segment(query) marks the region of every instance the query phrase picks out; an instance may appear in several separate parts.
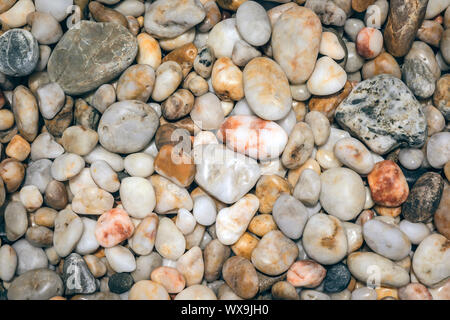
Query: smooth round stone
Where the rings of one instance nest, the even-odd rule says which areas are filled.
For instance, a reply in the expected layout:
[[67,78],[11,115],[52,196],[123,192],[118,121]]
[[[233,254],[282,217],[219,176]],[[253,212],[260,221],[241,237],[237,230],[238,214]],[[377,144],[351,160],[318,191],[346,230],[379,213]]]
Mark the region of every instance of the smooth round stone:
[[300,294],[300,300],[329,300],[331,299],[330,296],[322,292],[315,290],[302,290]]
[[157,231],[155,243],[155,247],[158,253],[160,253],[162,257],[169,259],[176,260],[183,255],[186,248],[186,241],[182,233],[178,229],[175,224],[171,219],[167,218],[162,218],[159,223]]
[[38,131],[39,113],[37,102],[35,97],[31,91],[25,86],[19,85],[14,89],[12,99],[12,111],[13,111],[17,128],[23,138],[30,142],[34,140],[37,135]]
[[156,268],[162,265],[162,259],[160,255],[156,252],[152,252],[151,254],[145,256],[141,256],[137,257],[136,262],[137,267],[135,271],[131,273],[132,276],[135,282],[137,282],[141,280],[150,279],[151,272]]
[[[445,126],[445,116],[444,118],[445,111],[440,111],[432,105],[429,105],[424,109],[427,120],[428,131],[428,135],[430,136],[436,133],[443,131]],[[422,151],[422,161],[423,159],[424,154]]]
[[295,287],[314,288],[321,284],[326,274],[326,269],[316,262],[311,260],[300,260],[302,261],[297,261],[293,264],[292,264],[287,273],[287,281]]
[[91,176],[89,168],[83,168],[80,173],[71,179],[69,181],[69,185],[70,191],[74,196],[88,188],[98,188]]
[[285,192],[290,194],[291,189],[287,181],[283,178],[275,174],[264,174],[259,180],[256,186],[255,194],[258,198],[260,202],[259,212],[264,214],[271,213],[274,205],[281,193]]
[[343,259],[347,254],[348,247],[346,233],[340,220],[332,216],[320,213],[312,216],[308,221],[303,232],[302,242],[305,250],[309,257],[322,264],[328,265],[336,263]]
[[106,211],[111,210],[114,204],[114,199],[112,195],[108,192],[96,187],[88,187],[75,194],[75,195],[72,201],[72,208],[74,212],[81,214],[100,215]]
[[199,246],[194,246],[181,256],[176,263],[176,269],[181,273],[184,278],[186,282],[186,286],[189,286],[201,283],[203,279],[205,268],[203,254],[202,250]]
[[256,247],[253,251],[251,256],[251,260],[256,269],[268,275],[274,276],[279,275],[288,270],[289,268],[298,256],[299,251],[297,245],[291,240],[286,237],[279,231],[271,231],[263,236]]
[[211,289],[204,285],[193,285],[185,289],[178,294],[177,295],[174,300],[217,300],[217,298],[215,294]]
[[360,30],[364,28],[365,26],[363,21],[358,19],[352,18],[345,20],[344,29],[346,34],[349,38],[350,40],[354,42]]
[[154,171],[154,159],[152,156],[145,153],[135,153],[127,156],[124,160],[124,166],[126,171],[130,176],[137,177],[141,177],[145,178],[150,176]]
[[359,31],[356,40],[356,46],[358,54],[363,57],[367,59],[372,59],[379,55],[383,47],[383,35],[378,29],[370,27],[365,27]]
[[39,108],[42,115],[45,119],[53,119],[56,115],[62,108],[65,102],[65,96],[64,92],[60,86],[56,82],[53,82],[40,86],[36,91],[39,104]]
[[281,160],[284,166],[289,169],[297,169],[309,159],[313,151],[314,145],[314,137],[313,132],[307,123],[303,122],[298,122],[294,127],[291,132],[289,136],[288,141],[282,155]]
[[87,155],[94,149],[97,144],[98,140],[98,135],[96,131],[82,126],[71,126],[64,131],[62,137],[60,141],[66,152],[73,153],[83,156]]
[[238,256],[235,256],[228,259],[223,266],[222,273],[225,281],[236,294],[242,298],[246,299],[250,299],[254,297],[257,293],[259,289],[259,282],[257,274],[255,268],[250,261],[242,257]]
[[55,180],[62,181],[66,181],[74,177],[84,168],[85,162],[80,156],[72,153],[66,153],[57,157],[53,162],[50,169],[51,175]]
[[259,205],[259,200],[254,194],[247,194],[230,207],[221,209],[218,213],[215,226],[217,237],[222,244],[228,245],[232,245],[240,238],[247,228],[248,225],[258,209]]
[[184,1],[180,0],[171,0],[169,1],[159,0],[154,2],[147,8],[144,19],[144,29],[151,35],[158,38],[174,38],[182,34],[201,22],[202,22],[206,14],[203,7],[199,1],[191,0]]
[[262,160],[277,158],[283,151],[288,139],[286,132],[277,124],[271,121],[262,120],[258,117],[249,115],[239,115],[229,117],[223,122],[217,134],[218,139],[231,149],[240,153],[245,154],[255,159]]
[[[444,74],[436,83],[436,89],[433,95],[434,106],[440,110],[445,119],[450,119],[450,94],[448,93],[448,89],[450,85],[450,77],[448,74]],[[450,10],[447,11],[450,12]]]
[[24,206],[21,202],[13,201],[8,204],[4,212],[4,221],[6,236],[9,241],[15,241],[23,236],[27,230],[28,226],[28,220],[26,208]]
[[59,275],[55,272],[48,269],[39,269],[35,270],[32,270],[25,273],[14,279],[8,290],[8,300],[47,300],[56,296],[62,296],[64,289],[63,283]]
[[330,31],[326,31],[322,33],[319,51],[320,54],[328,56],[335,60],[339,60],[344,59],[347,54],[345,45],[336,33]]
[[240,40],[243,40],[237,28],[236,23],[236,18],[230,18],[221,21],[215,25],[209,33],[207,41],[207,45],[212,51],[216,59],[217,58],[226,57],[231,58],[233,49],[236,42]]
[[375,252],[391,260],[400,260],[408,256],[411,249],[411,243],[406,235],[397,227],[378,220],[373,219],[366,222],[363,226],[363,235],[367,245]]
[[43,268],[48,268],[48,260],[46,255],[43,249],[32,246],[26,239],[21,239],[12,244],[12,247],[16,253],[18,262],[16,272],[20,276],[28,271]]
[[327,117],[322,113],[318,111],[311,111],[306,114],[305,118],[305,122],[310,126],[314,136],[315,144],[318,146],[325,144],[329,137],[330,133],[330,123]]
[[292,196],[286,193],[282,193],[278,198],[275,203],[273,207],[272,214],[275,221],[277,225],[286,237],[293,239],[297,239],[301,237],[304,228],[309,217],[306,209],[304,205],[298,200]]
[[[44,193],[48,184],[52,181],[52,176],[51,178],[50,170],[52,163],[49,159],[42,159],[30,163],[27,169],[26,173],[26,177],[24,185],[33,185],[37,186],[40,192]],[[3,176],[3,180],[7,183],[6,184],[8,190],[8,181]]]
[[69,12],[67,12],[68,7],[72,6],[74,1],[72,0],[62,0],[55,3],[51,0],[35,0],[36,11],[41,12],[43,12],[51,14],[56,20],[60,22],[66,18],[68,16]]
[[328,170],[321,174],[320,178],[321,182],[320,202],[323,208],[330,214],[335,216],[344,221],[352,220],[361,212],[364,207],[366,194],[363,182],[359,175],[352,170],[345,168],[334,168]]
[[243,40],[238,40],[235,44],[233,48],[232,55],[232,61],[238,66],[242,67],[244,66],[250,61],[254,58],[259,57],[261,56],[261,52],[256,49]]
[[120,182],[117,173],[111,168],[107,162],[103,160],[99,160],[91,164],[90,171],[92,178],[97,185],[101,188],[108,192],[112,193],[118,191],[120,187]]
[[203,253],[204,259],[204,276],[207,281],[211,282],[216,280],[220,277],[223,265],[230,255],[231,251],[229,246],[223,245],[218,239],[214,239],[209,243],[206,246]]
[[6,32],[0,36],[0,70],[3,74],[16,77],[20,77],[28,75],[33,72],[38,62],[39,56],[39,47],[37,41],[29,31],[22,29],[13,29]]
[[405,219],[406,220],[402,220],[399,224],[399,229],[408,237],[412,244],[417,245],[419,244],[431,233],[429,228],[423,223],[414,223],[409,221]]
[[147,255],[151,253],[154,247],[159,220],[156,214],[152,213],[151,215],[143,219],[137,226],[134,233],[132,238],[128,240],[128,242],[131,248],[136,254],[143,255]]
[[53,231],[52,231],[48,228],[41,226],[34,226],[29,228],[28,229],[25,236],[25,237],[33,246],[40,247],[49,247],[52,245],[53,237]]
[[401,165],[409,170],[413,170],[418,169],[421,165],[424,159],[424,155],[421,149],[403,148],[405,149],[401,149],[398,155],[399,163],[400,161]]
[[133,285],[129,292],[129,300],[170,300],[169,294],[168,294],[166,289],[161,285],[155,282],[148,280],[140,280]]
[[120,194],[123,205],[125,209],[132,217],[141,219],[146,217],[152,212],[155,207],[156,203],[156,197],[154,189],[151,183],[146,179],[139,177],[129,177],[122,180],[120,187]]
[[94,150],[84,157],[85,161],[90,164],[94,163],[95,161],[102,160],[106,161],[111,167],[114,171],[119,172],[123,170],[124,168],[124,161],[120,155],[110,152],[98,144],[94,149]]
[[364,64],[361,71],[363,80],[368,79],[380,74],[390,74],[395,77],[401,79],[401,75],[402,76],[400,67],[394,57],[386,52],[382,52],[384,53],[379,54],[375,59],[368,61]]
[[154,69],[150,66],[145,64],[138,64],[132,66],[125,70],[119,79],[117,83],[117,87],[116,92],[118,101],[131,100],[138,100],[143,102],[147,102],[151,95],[155,81],[155,73]]
[[129,101],[123,101],[115,103],[109,107],[103,114],[100,120],[98,131],[100,144],[109,151],[116,153],[133,153],[142,150],[149,144],[155,133],[159,125],[158,116],[151,106],[136,100]]
[[272,297],[276,300],[299,300],[299,296],[294,286],[293,286],[289,283],[285,281],[279,281],[273,285],[271,289]]
[[108,84],[103,84],[95,91],[94,95],[90,104],[101,113],[102,113],[112,104],[116,101],[116,93],[115,89],[112,85]]
[[[24,178],[25,172],[23,164],[13,159],[4,159],[0,164],[1,169],[0,174],[8,192],[15,192],[20,186]],[[44,178],[46,178],[45,183],[51,179],[48,174],[48,167],[46,166],[42,169]],[[36,179],[42,178],[40,176],[41,172],[32,172],[37,175]],[[24,181],[28,184],[33,177]],[[42,168],[33,168],[37,171]],[[34,171],[33,169],[29,171]]]
[[47,132],[44,132],[38,135],[31,145],[31,159],[34,161],[41,159],[52,159],[56,158],[64,153],[64,148],[60,144],[55,141],[54,137]]
[[154,189],[156,197],[156,206],[154,210],[156,213],[161,214],[173,213],[177,212],[179,208],[184,208],[188,210],[192,210],[193,206],[193,201],[188,192],[185,188],[180,187],[174,183],[163,177],[158,175],[152,175],[149,179]]
[[155,101],[160,102],[164,100],[174,93],[177,88],[181,82],[183,78],[182,68],[177,62],[173,61],[166,61],[160,65],[156,71],[156,79],[153,90],[152,95],[152,99]]
[[396,264],[390,260],[375,253],[369,252],[356,252],[351,254],[347,258],[347,265],[353,277],[364,283],[386,286],[390,286],[396,288],[402,287],[410,282],[410,277],[407,271],[402,267]]
[[128,273],[117,273],[110,276],[108,282],[108,286],[111,292],[119,294],[125,293],[131,289],[134,283],[133,277]]
[[307,87],[309,92],[315,95],[327,95],[332,94],[337,92],[343,88],[347,80],[347,75],[344,69],[328,56],[325,56],[318,59],[315,65],[314,71],[309,78],[307,82]]
[[43,202],[43,198],[39,190],[36,186],[31,185],[29,186],[25,186],[20,190],[19,197],[21,202],[27,210],[28,211],[34,211],[42,206]]
[[271,26],[266,11],[263,6],[258,3],[254,1],[246,1],[239,7],[236,13],[236,22],[237,28],[242,37],[250,44],[254,46],[261,46],[268,42],[270,38],[271,34]]
[[59,212],[55,219],[54,226],[55,224],[53,241],[53,245],[57,253],[61,257],[65,257],[73,251],[81,237],[83,233],[84,226],[82,220],[73,211],[67,208]]
[[[260,176],[260,170],[256,160],[247,157],[241,154],[236,153],[228,149],[221,145],[215,144],[209,144],[202,148],[201,161],[197,163],[195,180],[199,186],[217,199],[225,203],[230,204],[235,202],[243,197],[249,190],[253,188]],[[214,175],[210,174],[214,171]]]
[[313,72],[319,50],[320,42],[322,31],[320,20],[314,12],[307,8],[298,6],[291,9],[282,14],[273,27],[272,38],[273,58],[280,64],[291,84],[302,84],[310,77]]
[[438,231],[443,235],[450,239],[450,188],[447,183],[444,189],[439,206],[435,213],[434,218],[434,223]]
[[439,234],[431,234],[420,243],[415,252],[413,257],[412,266],[415,275],[416,275],[420,282],[427,286],[435,286],[450,276],[450,253],[449,240],[445,237]]
[[363,287],[356,289],[352,292],[351,296],[351,300],[377,300],[377,294],[375,290],[371,288],[366,287]]
[[196,218],[187,210],[183,208],[180,208],[177,215],[176,220],[176,225],[179,230],[185,235],[192,233],[197,223]]
[[402,213],[406,220],[413,222],[424,222],[433,216],[437,209],[443,193],[444,185],[444,180],[438,173],[432,172],[427,172],[420,177],[414,184],[406,201],[402,207]]
[[95,236],[96,221],[89,218],[83,217],[81,219],[83,223],[83,232],[81,237],[76,246],[75,250],[78,254],[83,255],[87,255],[95,252],[99,248],[99,244]]
[[361,247],[363,243],[363,239],[362,230],[361,226],[354,223],[347,222],[343,222],[343,226],[345,230],[347,238],[348,250],[348,254],[357,250]]
[[0,249],[0,279],[4,281],[11,281],[14,277],[16,270],[18,262],[18,258],[16,253],[14,249],[9,245],[5,244]]
[[209,92],[201,96],[196,98],[194,104],[193,108],[190,113],[191,118],[194,122],[194,124],[203,130],[214,130],[219,128],[224,119],[223,111],[221,107],[219,98],[214,94]]
[[102,214],[99,218],[96,225],[95,231],[95,235],[98,242],[101,246],[107,248],[112,247],[129,238],[130,238],[134,231],[134,226],[127,212],[123,210],[118,208],[114,208]]
[[324,286],[324,291],[328,293],[336,293],[345,290],[348,286],[351,280],[351,274],[346,265],[342,263],[338,263],[329,267],[326,272],[326,275],[323,282]]
[[[77,95],[90,91],[115,78],[120,74],[132,63],[136,56],[138,48],[136,39],[126,28],[118,24],[112,23],[98,23],[84,20],[80,22],[79,27],[71,29],[65,33],[54,49],[48,63],[48,72],[51,80],[58,83],[67,94]],[[108,54],[112,48],[120,48],[115,55]],[[100,57],[92,60],[92,56]],[[90,74],[90,77],[86,77],[85,74]]]
[[288,79],[279,64],[269,58],[263,57],[259,57],[251,60],[245,67],[243,73],[244,91],[246,100],[252,111],[261,118],[267,120],[279,120],[287,116],[291,109],[292,101]]
[[375,164],[374,168],[368,176],[368,181],[371,192],[372,198],[376,204],[388,207],[397,207],[404,203],[408,197],[409,193],[409,188],[404,175],[399,166],[391,160],[385,160]]
[[172,267],[163,266],[157,268],[152,271],[151,276],[151,280],[162,285],[166,288],[167,292],[172,294],[181,292],[185,287],[185,280],[182,274],[176,269]]
[[113,247],[105,249],[105,255],[109,265],[114,271],[118,273],[125,272],[133,272],[136,268],[136,263],[135,258],[131,251],[125,247],[118,245]]
[[209,226],[215,223],[216,219],[216,207],[214,202],[211,197],[207,196],[199,196],[194,199],[193,215],[198,223],[205,226]]
[[214,64],[211,77],[211,83],[215,94],[221,99],[225,101],[237,101],[241,100],[244,96],[243,85],[242,73],[240,69],[234,64],[230,58],[226,57],[220,57]]
[[295,187],[293,192],[293,196],[304,204],[311,207],[317,204],[319,199],[320,194],[321,186],[320,176],[314,170],[310,169],[305,169],[301,174],[299,179]]
[[368,149],[358,140],[349,136],[348,138],[344,138],[337,141],[334,147],[334,152],[339,161],[340,161],[345,165],[358,173],[363,175],[367,174],[371,172],[374,166],[374,161],[372,155]]
[[428,140],[426,150],[427,159],[430,165],[434,168],[439,169],[443,167],[446,162],[450,161],[450,132],[440,132],[435,134]]
[[399,299],[402,300],[433,300],[433,298],[429,290],[423,285],[419,283],[411,283],[405,286],[406,287],[399,288],[398,293]]

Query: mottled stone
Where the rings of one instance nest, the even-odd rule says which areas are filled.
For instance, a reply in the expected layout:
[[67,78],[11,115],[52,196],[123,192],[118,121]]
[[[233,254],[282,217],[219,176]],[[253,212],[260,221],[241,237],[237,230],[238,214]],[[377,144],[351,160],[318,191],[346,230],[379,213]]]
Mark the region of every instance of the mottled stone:
[[12,29],[0,36],[0,72],[10,76],[19,77],[29,75],[35,68],[38,62],[39,56],[39,49],[37,41],[29,31],[22,29]]
[[375,153],[384,154],[400,145],[407,145],[412,148],[422,147],[426,138],[426,121],[425,116],[420,105],[411,92],[402,81],[390,75],[379,75],[370,79],[360,82],[336,110],[335,117],[340,125],[348,130],[360,139]]
[[64,260],[63,273],[63,280],[65,284],[65,295],[82,294],[88,294],[96,292],[96,284],[94,276],[91,273],[84,259],[80,255],[76,253],[72,253]]
[[[124,27],[120,25],[112,23],[98,23],[87,21],[82,21],[79,28],[73,28],[66,32],[54,49],[48,63],[48,70],[51,81],[58,83],[62,87],[66,94],[72,94],[77,95],[90,91],[115,78],[133,62],[137,54],[138,49],[136,38]],[[91,76],[86,77],[87,74]]]

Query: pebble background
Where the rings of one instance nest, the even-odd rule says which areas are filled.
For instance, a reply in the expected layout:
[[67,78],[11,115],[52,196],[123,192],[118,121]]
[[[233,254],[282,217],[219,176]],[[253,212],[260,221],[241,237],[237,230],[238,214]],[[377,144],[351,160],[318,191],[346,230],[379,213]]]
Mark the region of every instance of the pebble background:
[[441,0],[98,0],[0,0],[0,299],[105,300],[187,299],[372,300],[450,300],[450,0]]

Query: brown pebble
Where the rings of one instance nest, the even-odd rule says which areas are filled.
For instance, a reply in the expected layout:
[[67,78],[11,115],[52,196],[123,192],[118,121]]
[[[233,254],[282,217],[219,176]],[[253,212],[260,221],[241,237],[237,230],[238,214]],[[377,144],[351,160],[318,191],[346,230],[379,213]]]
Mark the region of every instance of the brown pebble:
[[248,228],[249,231],[260,237],[262,237],[267,233],[273,230],[277,230],[277,226],[271,214],[261,214],[254,216],[250,222]]
[[394,217],[394,218],[400,215],[402,210],[401,206],[397,207],[388,207],[377,205],[375,205],[374,208],[377,213],[382,216],[387,216]]
[[96,1],[91,1],[89,4],[89,10],[93,17],[97,22],[109,22],[121,25],[128,29],[128,21],[126,17],[119,12],[115,10],[111,9]]
[[184,79],[192,68],[195,59],[197,55],[198,51],[196,47],[193,43],[188,43],[172,51],[168,54],[162,59],[162,63],[169,61],[173,61],[178,63],[181,67]]
[[162,113],[165,119],[173,121],[173,120],[177,120],[182,118],[189,114],[193,107],[194,103],[194,97],[192,93],[188,90],[184,89],[179,89],[174,93],[166,100],[162,103],[161,107]]
[[273,298],[277,300],[299,300],[299,296],[294,286],[292,286],[289,282],[285,281],[281,281],[276,283],[272,286],[271,291]]
[[23,138],[19,135],[15,135],[11,140],[5,150],[6,155],[19,161],[24,161],[28,156],[31,150],[30,144]]
[[160,149],[155,159],[154,166],[156,172],[182,187],[188,187],[193,182],[196,170],[193,158],[181,149],[170,144],[166,144]]
[[6,186],[6,190],[11,193],[17,190],[21,184],[25,175],[25,169],[24,165],[16,160],[11,158],[8,158],[3,160],[0,164],[0,175],[4,182]]
[[443,191],[439,205],[434,215],[434,223],[438,231],[448,239],[450,240],[450,185],[446,184]]
[[260,202],[259,212],[263,213],[271,213],[274,205],[281,193],[287,193],[292,194],[291,189],[287,180],[277,175],[263,175],[258,181],[256,185],[255,195],[257,196]]
[[235,255],[243,257],[249,260],[251,259],[251,256],[252,252],[257,245],[259,241],[259,239],[247,232],[245,232],[231,247],[232,250]]
[[259,282],[257,274],[255,268],[249,260],[239,256],[235,256],[228,259],[224,264],[222,270],[223,277],[225,281],[236,294],[241,297],[245,299],[250,299],[254,297],[257,293],[259,288]]
[[326,96],[314,96],[309,100],[308,105],[309,111],[317,111],[321,112],[326,115],[330,122],[334,122],[334,116],[335,110],[338,106],[350,93],[352,89],[351,82],[347,81],[343,89],[336,93]]
[[60,181],[52,180],[47,186],[45,191],[44,198],[45,203],[50,207],[57,210],[62,210],[67,206],[68,202],[68,197],[67,190],[64,184]]

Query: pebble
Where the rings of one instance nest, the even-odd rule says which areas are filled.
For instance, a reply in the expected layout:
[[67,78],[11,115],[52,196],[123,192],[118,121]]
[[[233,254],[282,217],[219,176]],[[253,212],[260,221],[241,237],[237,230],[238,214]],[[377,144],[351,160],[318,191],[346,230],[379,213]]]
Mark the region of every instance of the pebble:
[[129,291],[132,287],[134,283],[133,277],[128,273],[123,272],[121,273],[116,273],[111,276],[108,281],[108,286],[112,293],[121,294]]
[[152,252],[151,254],[145,256],[141,256],[137,257],[136,262],[136,270],[131,273],[132,276],[135,282],[143,280],[150,279],[151,272],[156,268],[162,265],[162,259],[160,255],[156,252]]
[[176,296],[174,300],[217,300],[217,298],[215,294],[211,289],[206,286],[202,285],[191,285],[193,286],[188,287],[178,294]]
[[144,29],[151,35],[158,38],[174,38],[182,34],[201,22],[205,17],[205,10],[199,1],[189,0],[188,1],[176,0],[165,1],[161,0],[157,0],[149,6],[145,13],[144,22]]
[[352,220],[363,210],[365,203],[366,193],[362,179],[355,171],[345,168],[333,168],[327,170],[320,175],[321,186],[320,197],[320,202],[325,211],[334,216],[344,221]]
[[[426,131],[426,119],[417,101],[409,90],[402,81],[389,75],[379,75],[370,79],[360,82],[350,94],[339,106],[336,110],[336,119],[339,124],[347,129],[364,142],[374,152],[381,155],[386,153],[401,144],[407,144],[410,148],[419,147],[423,145],[425,141]],[[407,121],[408,126],[402,126],[403,121]],[[371,127],[375,131],[370,131]],[[408,120],[404,118],[406,116]]]
[[156,214],[152,213],[149,216],[141,220],[141,221],[136,227],[132,237],[128,241],[131,248],[136,254],[143,255],[147,255],[151,253],[154,247],[159,220]]
[[397,261],[407,257],[411,249],[411,243],[406,234],[401,231],[397,226],[393,226],[385,222],[374,219],[368,221],[364,224],[362,229],[365,242],[373,251],[389,259]]
[[374,161],[372,155],[368,149],[358,140],[354,138],[348,137],[349,138],[344,138],[337,141],[334,147],[334,152],[339,161],[356,172],[363,175],[369,174],[372,170],[374,166]]
[[401,80],[402,73],[400,67],[397,62],[392,55],[386,52],[381,52],[375,59],[368,61],[363,65],[361,70],[362,74],[362,77],[364,80],[369,79],[377,75],[384,74],[389,74]]
[[274,205],[281,193],[285,192],[290,193],[290,187],[286,179],[274,174],[265,174],[259,179],[255,189],[255,194],[258,198],[260,202],[259,212],[264,214],[271,213]]
[[410,282],[410,277],[407,271],[390,260],[375,253],[369,252],[354,252],[347,257],[347,265],[353,277],[365,283],[370,283],[374,281],[379,281],[380,283],[375,285],[390,286],[396,288],[404,286]]
[[83,223],[83,233],[80,239],[77,244],[76,248],[76,252],[81,255],[86,255],[94,253],[99,247],[99,244],[96,238],[95,234],[95,230],[97,222],[94,220],[86,217],[82,217],[81,219]]
[[113,247],[126,239],[130,238],[134,231],[134,226],[128,214],[124,209],[114,208],[102,214],[97,221],[95,229],[95,236],[98,242],[102,247],[106,248]]
[[314,145],[314,136],[313,132],[308,124],[304,122],[298,122],[294,127],[291,132],[289,136],[288,141],[282,155],[281,159],[284,166],[289,169],[295,169],[299,167],[305,163],[311,155],[313,151]]
[[258,3],[254,1],[247,1],[238,8],[236,15],[236,25],[239,32],[246,42],[247,41],[250,45],[257,46],[261,46],[268,42],[270,38],[272,32],[270,23],[266,12],[263,6]]
[[450,261],[449,257],[450,253],[449,240],[441,234],[431,234],[420,243],[415,252],[413,257],[412,266],[414,273],[421,283],[427,286],[433,287],[439,284],[450,276]]
[[15,122],[20,133],[23,138],[30,142],[32,142],[36,137],[38,132],[38,128],[39,114],[38,105],[36,99],[30,90],[23,86],[19,86],[14,89],[13,93],[12,102],[12,109],[15,118]]
[[[44,196],[44,201],[49,207],[60,210],[65,208],[68,203],[68,192],[66,186],[61,182],[53,180],[47,185]],[[40,195],[35,194],[38,200]],[[40,204],[39,207],[43,204],[39,200]]]
[[54,224],[54,230],[53,245],[55,249],[57,254],[61,257],[65,257],[69,255],[75,248],[83,233],[84,226],[82,221],[80,217],[76,214],[69,208],[66,208],[58,213],[55,219]]
[[439,174],[432,172],[427,172],[420,177],[414,184],[405,203],[402,205],[402,213],[406,220],[414,223],[421,222],[425,222],[433,216],[439,205],[442,196],[444,185],[444,181]]
[[361,226],[355,223],[345,222],[343,222],[343,226],[346,233],[347,238],[348,250],[348,254],[357,250],[361,247],[363,243],[363,239],[362,228]]
[[259,289],[259,282],[257,274],[255,268],[249,260],[239,256],[235,256],[230,258],[224,263],[222,271],[223,277],[225,281],[235,293],[239,296],[244,299],[250,299],[254,297],[257,293]]
[[326,275],[323,282],[324,284],[324,291],[328,293],[336,293],[341,292],[347,288],[351,280],[351,274],[347,266],[343,263],[339,263],[329,267],[326,272]]
[[434,168],[439,169],[443,167],[450,159],[450,132],[440,132],[431,136],[427,143],[426,148],[426,154],[428,163]]
[[351,300],[377,300],[377,295],[376,290],[373,289],[368,287],[362,287],[353,291],[351,295]]
[[230,18],[221,21],[215,25],[209,33],[207,40],[207,45],[212,51],[212,52],[217,59],[224,57],[231,58],[233,49],[236,42],[243,39],[238,30],[236,24],[236,18]]
[[34,161],[41,159],[52,159],[56,158],[64,153],[64,148],[60,144],[56,142],[53,136],[47,132],[44,132],[37,136],[31,145],[30,152],[31,159]]
[[156,203],[156,197],[154,189],[150,181],[146,179],[139,177],[127,177],[121,181],[120,190],[120,194],[122,202],[124,208],[130,216],[141,219],[146,217],[152,212],[155,207]]
[[278,230],[273,230],[264,235],[252,253],[251,260],[257,270],[271,276],[279,275],[288,270],[297,257],[299,252],[296,244],[291,240],[286,237]]
[[221,107],[219,98],[215,95],[211,93],[207,93],[195,99],[194,106],[190,113],[190,115],[195,125],[204,130],[214,130],[219,128],[221,124],[224,120],[224,116],[223,111]]
[[[68,30],[63,36],[54,49],[48,63],[48,72],[51,80],[59,84],[65,93],[75,95],[82,94],[97,88],[115,78],[120,74],[132,63],[136,56],[138,48],[136,38],[124,27],[114,23],[101,23],[86,21],[81,21],[79,27]],[[108,55],[108,51],[116,47],[122,48],[114,55]],[[103,57],[103,59],[97,62],[96,59],[90,59],[94,55]],[[87,79],[85,76],[87,74],[93,75]]]
[[15,241],[22,237],[25,233],[28,227],[28,222],[27,213],[26,209],[22,203],[14,201],[8,204],[5,209],[4,214],[4,221],[6,236],[9,241]]
[[329,300],[331,299],[330,296],[322,292],[314,290],[302,290],[300,294],[300,300]]
[[404,148],[399,151],[398,157],[400,164],[404,167],[409,170],[414,170],[418,169],[421,165],[424,159],[424,155],[422,151],[419,149],[408,148]]
[[6,244],[1,247],[0,248],[0,279],[3,281],[11,281],[14,277],[16,270],[18,262],[18,258],[16,253],[14,249],[9,245]]
[[[22,182],[24,178],[25,172],[24,166],[19,162],[13,159],[4,159],[0,164],[0,175],[1,177],[7,192],[13,192],[17,190]],[[46,179],[45,183],[47,183],[50,179],[48,172],[47,166],[43,170],[47,171],[44,174]],[[36,174],[36,179],[40,178],[38,177],[39,173],[32,172],[36,170],[34,166],[32,169],[27,168],[32,174]],[[25,182],[26,184],[30,181],[35,177],[29,177]]]
[[450,200],[450,187],[446,184],[443,191],[440,203],[434,215],[434,223],[437,229],[441,234],[450,239],[450,226],[449,222],[450,218],[449,212]]
[[303,232],[302,243],[307,255],[319,263],[327,265],[334,264],[342,260],[347,254],[348,247],[346,233],[340,220],[332,216],[320,213],[310,217]]
[[299,296],[294,286],[293,286],[289,283],[285,281],[279,281],[272,286],[271,291],[272,295],[275,300],[299,300]]
[[85,162],[79,155],[72,153],[65,153],[62,155],[57,157],[53,162],[50,169],[51,175],[55,180],[61,181],[65,181],[69,180],[77,175],[84,168]]
[[118,81],[117,86],[116,92],[118,101],[133,100],[137,100],[145,102],[149,99],[152,93],[154,87],[155,81],[155,73],[154,69],[150,66],[146,64],[138,64],[130,67],[124,71]]
[[17,265],[16,274],[20,276],[28,271],[36,270],[37,269],[48,268],[48,261],[47,256],[43,249],[35,247],[29,243],[26,239],[21,239],[17,241],[11,246],[17,254]]
[[407,199],[409,194],[409,188],[404,175],[399,166],[390,160],[385,160],[375,164],[374,168],[368,176],[368,181],[373,201],[380,205],[390,207],[397,207],[404,203]]
[[163,177],[155,174],[149,178],[151,182],[155,192],[156,200],[156,206],[154,209],[155,212],[160,214],[173,213],[177,212],[179,208],[184,208],[188,210],[192,210],[193,206],[193,201],[186,189],[182,188]]
[[403,287],[398,289],[398,295],[400,300],[433,300],[433,298],[427,287],[419,283],[411,283]]
[[172,220],[167,218],[160,219],[156,235],[155,248],[159,254],[163,257],[169,259],[176,260],[182,256],[186,248],[186,240],[183,235],[178,229]]
[[[306,209],[304,205],[298,200],[294,197],[286,193],[282,193],[278,198],[274,204],[273,209],[272,215],[275,222],[278,227],[284,235],[291,239],[296,239],[300,238],[303,232],[305,226],[309,217]],[[302,175],[303,178],[305,176],[305,172],[312,171],[306,169]],[[301,177],[297,185],[297,186],[303,182]],[[294,194],[295,197],[295,191]],[[317,197],[318,200],[318,194]]]
[[396,0],[390,3],[387,23],[383,35],[387,51],[395,57],[401,57],[406,55],[410,49],[414,40],[416,34],[424,18],[428,1],[420,1],[410,0],[406,1]]
[[[272,38],[273,58],[280,64],[291,84],[302,84],[310,77],[313,72],[320,46],[321,30],[321,24],[319,18],[310,8],[297,6],[287,11],[281,15],[273,27]],[[304,33],[302,30],[308,30]]]
[[[38,43],[31,32],[20,29],[11,29],[0,36],[0,46],[3,50],[0,50],[1,55],[0,64],[0,70],[3,74],[15,77],[20,77],[28,75],[34,70],[38,62],[39,54],[39,50]],[[0,18],[4,24],[8,24],[9,18],[5,16],[8,12],[0,15]],[[33,6],[32,2],[29,0],[20,0],[16,7],[21,3],[29,2]],[[13,28],[16,27],[20,27],[20,25],[9,25]],[[23,10],[26,8],[20,8]],[[19,21],[18,24],[22,24]]]
[[129,292],[129,300],[170,300],[169,295],[166,290],[163,286],[157,283],[150,280],[140,280],[135,283]]
[[114,271],[118,273],[125,272],[133,272],[136,268],[136,263],[135,258],[131,251],[125,247],[118,245],[110,248],[105,248],[105,254],[107,261],[109,265]]
[[48,269],[39,269],[35,270],[31,270],[15,278],[12,282],[8,290],[8,300],[47,300],[53,297],[62,295],[64,291],[64,286],[61,279],[57,273]]
[[297,261],[292,264],[287,273],[287,282],[295,287],[314,288],[319,286],[322,282],[327,272],[325,268],[318,263],[314,261],[310,260],[300,260],[302,261]]
[[172,294],[181,292],[185,287],[185,280],[183,276],[177,269],[170,267],[166,267],[162,266],[157,268],[152,271],[151,276],[151,280],[162,285],[166,289],[168,293]]
[[347,8],[342,8],[343,4],[345,7],[345,3],[339,3],[339,5],[332,1],[326,0],[321,0],[317,1],[311,0],[306,0],[305,7],[309,8],[315,12],[319,16],[322,23],[326,25],[331,25],[340,26],[344,25],[347,15],[346,11],[352,10],[350,6],[348,6],[349,2],[347,0]]
[[176,269],[181,273],[184,278],[186,282],[186,286],[196,285],[201,283],[205,273],[205,264],[203,256],[202,250],[199,246],[194,246],[186,252],[178,259],[176,265]]
[[436,89],[433,95],[433,99],[434,105],[439,109],[446,120],[450,119],[450,95],[448,92],[448,88],[450,84],[450,76],[444,75],[436,81]]
[[224,208],[218,212],[215,225],[216,229],[217,237],[222,244],[229,245],[234,244],[242,235],[248,227],[248,225],[258,209],[259,205],[259,201],[257,197],[251,194],[247,194],[230,207]]
[[64,259],[63,274],[62,276],[65,287],[65,295],[82,294],[88,294],[93,293],[97,290],[94,276],[91,273],[86,263],[80,255],[76,253],[71,253],[68,257]]

